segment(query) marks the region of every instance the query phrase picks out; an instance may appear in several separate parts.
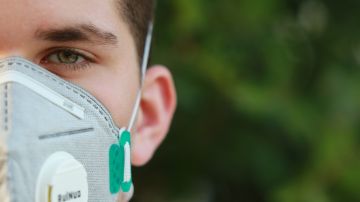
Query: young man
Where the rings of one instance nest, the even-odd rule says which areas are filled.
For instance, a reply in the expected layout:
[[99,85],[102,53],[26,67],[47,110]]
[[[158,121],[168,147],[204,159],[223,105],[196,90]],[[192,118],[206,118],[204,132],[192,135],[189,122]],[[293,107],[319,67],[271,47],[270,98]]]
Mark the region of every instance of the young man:
[[[144,49],[146,45],[146,39],[153,16],[154,0],[63,0],[59,1],[47,0],[0,0],[0,60],[16,56],[33,63],[67,81],[84,89],[96,98],[106,109],[110,114],[115,126],[120,128],[129,125],[132,117],[136,117],[135,127],[129,127],[131,134],[131,161],[133,166],[141,166],[147,163],[167,134],[176,105],[176,96],[172,78],[170,73],[165,67],[158,65],[148,69],[143,81],[141,81],[141,65],[146,57],[146,50],[144,58]],[[1,201],[11,200],[24,191],[11,185],[11,178],[3,176],[1,180],[8,179],[6,186],[0,186],[0,197]],[[4,155],[8,155],[12,158],[8,143],[4,143],[20,124],[16,128],[14,123],[13,129],[4,128],[0,133],[2,144],[0,155],[5,164]],[[89,201],[93,201],[96,191],[103,187],[92,189],[97,179],[89,180],[92,174],[85,168],[92,166],[84,163],[89,189]],[[67,192],[57,195],[59,201],[81,201],[85,198],[75,198]],[[121,201],[123,191],[118,188],[108,192],[115,198],[120,193],[118,200]],[[5,122],[12,117],[6,109],[0,117]],[[42,150],[32,147],[26,152],[36,155],[41,154]],[[97,155],[95,148],[79,143],[78,147],[87,149]],[[1,99],[8,99],[8,90],[11,88],[5,85]],[[13,99],[27,99],[18,97],[14,93],[13,98],[3,102],[6,107],[10,101],[16,103]],[[24,186],[38,186],[38,184],[28,184],[27,179],[32,177],[27,175],[23,179]],[[48,186],[46,193],[49,198],[56,188]],[[39,139],[48,141],[46,134],[39,134]],[[48,123],[38,124],[36,128],[47,127]],[[46,159],[41,159],[41,165],[36,169],[41,170]],[[40,173],[33,173],[35,179],[39,180]],[[38,112],[32,112],[33,119],[37,119]],[[10,162],[6,171],[13,171]],[[137,104],[138,92],[141,92],[141,98]],[[108,184],[102,184],[107,190],[111,189]],[[46,120],[57,119],[55,114]],[[51,130],[60,137],[63,133]],[[18,64],[28,64],[19,60]],[[25,201],[33,201],[36,199],[30,198]],[[15,168],[23,169],[20,164]],[[28,197],[32,197],[36,193],[31,193]],[[81,161],[75,156],[76,162]],[[109,157],[104,154],[104,160]],[[91,127],[88,131],[96,130]],[[8,66],[13,63],[7,61]],[[42,74],[42,70],[35,70]],[[139,103],[139,110],[135,109]],[[71,143],[65,141],[65,145]],[[88,164],[96,164],[95,161]],[[104,169],[104,173],[110,172]],[[35,188],[28,191],[33,192]]]

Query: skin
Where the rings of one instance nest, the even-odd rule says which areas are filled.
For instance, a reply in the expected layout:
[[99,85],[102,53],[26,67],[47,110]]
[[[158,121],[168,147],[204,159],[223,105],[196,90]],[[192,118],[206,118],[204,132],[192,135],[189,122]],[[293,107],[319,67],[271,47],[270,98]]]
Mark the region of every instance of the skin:
[[[120,16],[112,0],[63,0],[59,1],[43,0],[0,0],[0,42],[0,58],[15,56],[21,56],[82,87],[96,97],[108,109],[118,127],[123,127],[128,125],[138,90],[140,86],[139,67],[135,43],[128,26]],[[136,166],[144,165],[149,161],[160,144],[167,134],[176,105],[176,96],[172,78],[170,73],[165,67],[158,65],[148,69],[145,78],[137,121],[133,130],[132,164]],[[60,31],[70,27],[78,28],[83,25],[97,28],[102,38],[93,33],[85,33],[87,40],[79,39],[75,40]],[[70,60],[72,64],[66,64],[58,59],[59,54],[64,54],[63,48],[69,48],[87,57],[76,55],[76,60]],[[105,41],[102,36],[109,36]],[[58,35],[54,36],[54,30]]]

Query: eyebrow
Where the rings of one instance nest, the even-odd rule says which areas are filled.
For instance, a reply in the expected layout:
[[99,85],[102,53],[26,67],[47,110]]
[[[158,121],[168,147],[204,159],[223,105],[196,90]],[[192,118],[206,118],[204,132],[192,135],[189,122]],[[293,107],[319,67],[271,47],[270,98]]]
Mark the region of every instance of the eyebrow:
[[92,24],[81,24],[74,26],[68,26],[57,28],[53,28],[45,30],[37,30],[35,33],[35,37],[39,39],[56,42],[69,42],[84,41],[93,43],[101,45],[117,45],[118,41],[117,36],[110,32],[105,31],[99,28]]

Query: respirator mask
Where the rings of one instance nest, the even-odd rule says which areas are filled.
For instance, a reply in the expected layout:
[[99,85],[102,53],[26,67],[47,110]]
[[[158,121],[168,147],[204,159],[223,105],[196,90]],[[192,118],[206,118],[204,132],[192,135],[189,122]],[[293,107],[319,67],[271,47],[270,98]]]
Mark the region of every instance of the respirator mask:
[[[5,202],[115,202],[120,194],[129,200],[134,190],[132,182],[131,167],[131,137],[130,132],[135,121],[140,102],[141,92],[140,88],[134,105],[132,117],[127,127],[120,128],[115,125],[110,114],[98,100],[80,87],[62,79],[43,68],[20,57],[11,57],[0,60],[0,201]],[[141,86],[145,75],[151,42],[152,24],[150,24],[141,69]]]

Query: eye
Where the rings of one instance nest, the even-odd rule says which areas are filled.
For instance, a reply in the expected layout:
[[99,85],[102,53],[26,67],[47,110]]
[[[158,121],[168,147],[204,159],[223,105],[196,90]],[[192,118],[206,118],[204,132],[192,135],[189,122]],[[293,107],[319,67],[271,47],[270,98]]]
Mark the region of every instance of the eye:
[[85,56],[85,53],[82,53],[82,51],[76,49],[66,48],[59,48],[61,49],[56,49],[52,51],[46,56],[42,59],[40,63],[50,68],[63,68],[74,70],[79,70],[77,69],[88,67],[93,61],[93,60],[89,58],[92,56]]
[[48,60],[49,61],[55,63],[72,64],[82,62],[86,59],[85,58],[77,53],[73,52],[75,51],[67,50],[61,50],[49,55]]

